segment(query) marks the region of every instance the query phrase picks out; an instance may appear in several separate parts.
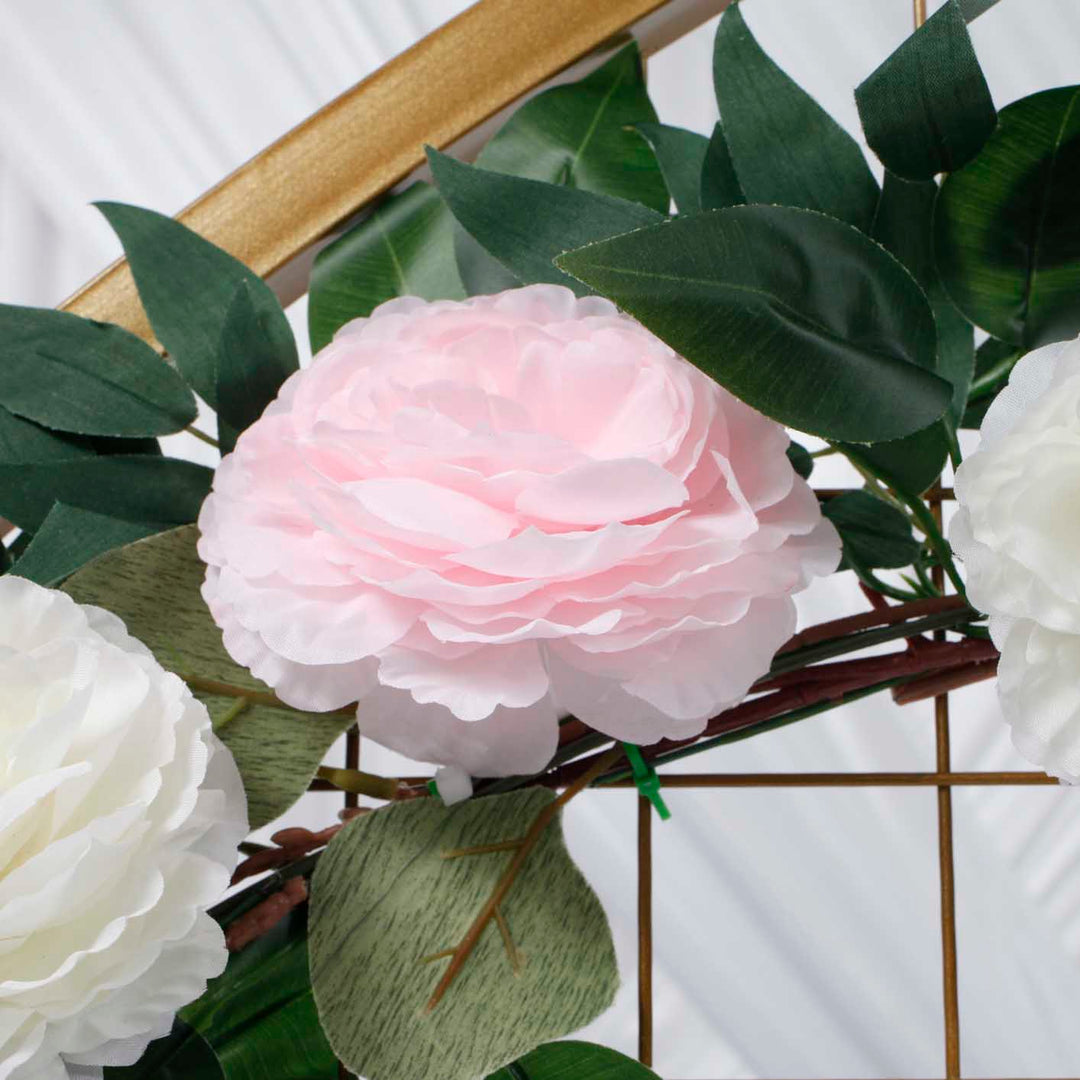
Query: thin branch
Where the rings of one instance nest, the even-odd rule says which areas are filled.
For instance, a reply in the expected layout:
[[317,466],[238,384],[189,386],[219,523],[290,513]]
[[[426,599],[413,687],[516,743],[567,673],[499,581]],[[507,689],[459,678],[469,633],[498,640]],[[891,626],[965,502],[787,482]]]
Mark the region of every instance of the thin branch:
[[216,449],[220,450],[220,442],[192,425],[183,428],[183,432],[191,435]]
[[500,878],[487,901],[459,944],[455,948],[449,964],[426,1006],[428,1013],[435,1008],[459,973],[478,942],[483,931],[509,892],[526,860],[559,810],[595,779],[610,768],[623,754],[622,748],[615,748],[602,755],[555,799],[539,812],[506,870]]

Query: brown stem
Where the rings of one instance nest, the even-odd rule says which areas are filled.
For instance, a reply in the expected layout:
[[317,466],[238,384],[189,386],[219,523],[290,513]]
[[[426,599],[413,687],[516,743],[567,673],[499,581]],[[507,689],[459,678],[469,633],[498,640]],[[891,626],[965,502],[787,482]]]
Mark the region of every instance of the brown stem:
[[841,618],[813,626],[795,635],[782,646],[777,655],[782,655],[797,648],[825,641],[859,631],[885,625],[892,625],[915,618],[940,612],[960,609],[968,605],[964,597],[951,595],[909,602]]
[[488,899],[461,941],[455,948],[449,964],[426,1006],[428,1013],[435,1008],[461,970],[480,938],[483,931],[510,890],[526,860],[559,810],[596,778],[611,768],[623,754],[622,748],[615,748],[603,754],[556,798],[539,812],[506,870],[500,878]]
[[238,918],[227,929],[225,935],[226,944],[228,952],[238,952],[257,938],[271,929],[293,909],[306,901],[308,897],[307,883],[302,876],[288,878],[281,890],[274,893],[251,910]]
[[897,704],[904,705],[934,697],[962,687],[993,678],[997,675],[998,658],[994,658],[971,663],[949,670],[936,672],[893,689],[893,697]]

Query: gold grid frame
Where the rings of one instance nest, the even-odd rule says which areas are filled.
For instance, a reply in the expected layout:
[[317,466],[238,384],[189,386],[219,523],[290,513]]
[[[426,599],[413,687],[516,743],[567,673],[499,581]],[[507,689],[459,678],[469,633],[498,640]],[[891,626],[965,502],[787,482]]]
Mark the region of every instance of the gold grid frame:
[[[241,259],[270,282],[286,304],[301,295],[314,251],[367,205],[421,166],[423,143],[469,155],[469,137],[513,103],[572,67],[598,64],[617,36],[633,32],[647,56],[723,10],[729,0],[481,0],[305,121],[178,214],[178,219]],[[960,1078],[960,1036],[957,971],[952,788],[960,786],[1056,785],[1057,781],[1039,772],[955,772],[951,767],[948,693],[934,698],[935,772],[781,773],[775,774],[682,773],[663,776],[669,788],[931,787],[937,792],[943,999],[943,1078]],[[638,799],[637,833],[639,1059],[650,1065],[653,1051],[652,951],[652,820],[650,803]],[[61,307],[101,321],[117,322],[152,342],[153,338],[124,259],[107,268]],[[359,768],[360,739],[355,727],[346,736],[345,765]],[[926,0],[911,0],[916,25],[926,17]],[[942,492],[932,501],[936,515],[951,492]],[[346,793],[345,806],[356,806],[358,797]],[[330,785],[316,780],[311,789],[328,791]],[[605,786],[630,787],[631,780]]]

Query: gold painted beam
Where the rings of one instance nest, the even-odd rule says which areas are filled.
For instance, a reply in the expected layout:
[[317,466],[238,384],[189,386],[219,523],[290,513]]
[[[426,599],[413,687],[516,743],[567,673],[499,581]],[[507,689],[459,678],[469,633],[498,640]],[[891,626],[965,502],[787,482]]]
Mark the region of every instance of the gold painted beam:
[[[444,149],[514,101],[624,31],[634,28],[647,52],[664,45],[726,6],[725,0],[481,0],[304,121],[178,214],[179,220],[242,260],[263,277],[273,275],[422,163],[424,142]],[[152,341],[152,335],[124,259],[107,268],[61,306],[67,311],[124,326]]]

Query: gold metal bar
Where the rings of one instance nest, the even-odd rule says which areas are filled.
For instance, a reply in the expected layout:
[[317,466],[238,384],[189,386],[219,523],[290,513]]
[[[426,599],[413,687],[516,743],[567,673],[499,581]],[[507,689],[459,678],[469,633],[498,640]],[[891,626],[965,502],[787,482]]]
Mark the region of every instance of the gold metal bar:
[[[310,117],[176,215],[182,222],[242,260],[263,278],[273,275],[423,163],[423,144],[445,148],[514,101],[638,23],[642,27],[643,47],[661,47],[725,7],[728,0],[605,0],[597,4],[575,0],[481,0]],[[67,311],[124,326],[151,341],[153,337],[124,259],[107,268],[61,306]],[[286,300],[302,294],[306,278],[302,277]]]
[[652,804],[643,796],[638,797],[638,971],[639,1035],[638,1058],[643,1065],[651,1066],[653,1062],[653,1005],[652,982],[653,958],[652,923]]

